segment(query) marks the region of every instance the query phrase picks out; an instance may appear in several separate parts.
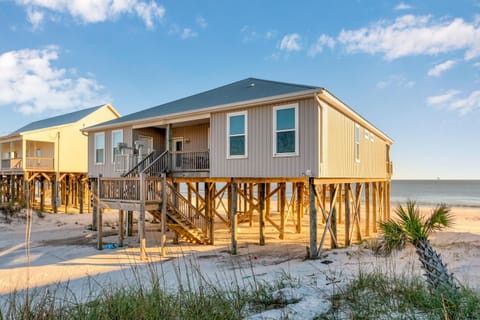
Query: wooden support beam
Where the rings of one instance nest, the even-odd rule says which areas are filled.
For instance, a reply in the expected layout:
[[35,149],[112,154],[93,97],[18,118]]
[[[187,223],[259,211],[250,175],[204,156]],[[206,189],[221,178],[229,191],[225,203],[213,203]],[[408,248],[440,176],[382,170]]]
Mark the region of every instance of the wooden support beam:
[[371,183],[367,182],[365,184],[365,233],[366,237],[369,237],[370,235],[370,184]]
[[84,196],[85,188],[85,182],[82,180],[80,180],[79,183],[79,191],[78,195],[79,209],[79,213],[82,214],[84,213],[84,200],[85,194]]
[[42,212],[44,211],[45,203],[45,182],[43,176],[40,179],[40,211]]
[[[355,188],[354,209],[354,213],[353,217],[354,223],[356,230],[356,238],[357,242],[362,240],[361,227],[361,197],[363,189],[363,184],[361,183],[356,183]],[[353,228],[352,231],[353,233]]]
[[[252,227],[253,225],[253,208],[250,207],[248,211],[247,208],[247,204],[248,202],[246,198],[244,198],[244,212],[248,212],[249,214],[249,226]],[[253,183],[249,183],[248,186],[248,193],[249,197],[248,198],[252,200],[254,199],[254,185]],[[244,186],[246,190],[247,187],[247,184],[245,182]]]
[[[166,240],[167,242],[166,236],[167,228],[166,224],[167,216],[167,184],[166,175],[164,172],[162,175],[162,195],[161,216],[161,236],[160,243],[161,251],[161,255],[164,256],[166,255]],[[191,201],[191,198],[188,200]]]
[[237,252],[237,197],[237,184],[234,182],[232,182],[229,188],[229,202],[231,229],[231,254],[236,256]]
[[330,213],[331,219],[330,217],[331,223],[330,221],[331,227],[331,248],[333,249],[338,247],[337,240],[336,242],[337,236],[337,220],[336,203],[336,199],[338,195],[341,195],[341,184],[339,185],[331,184],[330,187],[330,193],[329,191],[330,199]]
[[309,258],[312,259],[318,257],[317,244],[317,212],[315,196],[316,192],[315,191],[315,186],[313,178],[309,178],[309,192],[310,202],[309,200],[310,206],[310,235]]
[[376,182],[372,182],[372,219],[373,221],[372,230],[375,234],[377,231],[377,192],[378,194],[377,188],[377,184]]
[[128,236],[132,236],[133,234],[133,211],[129,211],[131,210],[127,211],[126,222],[126,235]]
[[347,182],[344,186],[344,192],[345,212],[345,246],[350,246],[351,244],[350,234],[351,224],[351,219],[350,221],[351,216],[350,205],[350,201],[351,185]]
[[271,185],[269,182],[265,184],[265,201],[266,199],[265,207],[265,216],[268,217],[270,216],[271,206],[271,199],[266,195],[270,194],[271,186]]
[[339,183],[338,185],[337,183],[338,189],[338,200],[337,205],[336,207],[338,208],[337,217],[337,222],[340,224],[342,224],[342,200],[344,200],[344,194],[342,194],[342,190],[343,184]]
[[302,231],[302,224],[303,212],[304,208],[303,208],[304,188],[304,184],[300,182],[299,182],[295,185],[297,192],[296,207],[295,212],[296,210],[296,216],[297,220],[296,225],[296,231],[299,235]]
[[124,245],[125,227],[125,218],[124,220],[125,214],[124,210],[120,210],[118,211],[119,215],[119,232],[118,237],[119,247],[123,247]]
[[147,256],[146,251],[146,247],[145,212],[145,175],[142,173],[140,173],[140,209],[138,221],[139,238],[140,246],[140,259],[142,260],[146,260]]
[[97,221],[96,230],[97,228],[97,249],[99,250],[103,250],[103,209],[99,207],[97,207],[98,214]]
[[207,231],[209,236],[210,244],[213,245],[214,243],[214,228],[215,230],[214,221],[214,217],[215,215],[213,210],[214,200],[215,202],[214,196],[213,198],[215,192],[214,189],[214,183],[207,182],[204,184],[205,200],[205,214],[208,220],[208,229]]
[[262,183],[258,184],[258,194],[260,210],[259,211],[259,245],[264,247],[265,243],[265,237],[264,233],[265,229],[265,213],[266,215],[265,208],[265,190],[266,188],[265,183]]
[[280,200],[279,198],[280,208],[279,206],[280,214],[280,234],[279,238],[284,241],[285,237],[286,217],[285,212],[286,192],[286,183],[282,182],[281,184],[280,182],[280,190],[279,194]]

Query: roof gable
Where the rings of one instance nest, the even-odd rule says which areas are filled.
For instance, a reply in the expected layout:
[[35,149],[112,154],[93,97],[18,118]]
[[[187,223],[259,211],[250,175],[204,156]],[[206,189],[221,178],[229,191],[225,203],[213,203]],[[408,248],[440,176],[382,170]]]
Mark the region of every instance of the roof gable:
[[130,114],[98,125],[99,126],[118,124],[174,114],[204,109],[212,107],[238,103],[282,95],[291,94],[312,90],[319,89],[319,87],[287,83],[265,80],[254,78],[248,78],[236,82],[180,99],[157,106]]
[[19,134],[24,132],[42,129],[64,125],[77,122],[85,117],[101,108],[106,105],[97,106],[80,110],[73,112],[57,116],[32,122],[18,129],[10,134],[11,135]]

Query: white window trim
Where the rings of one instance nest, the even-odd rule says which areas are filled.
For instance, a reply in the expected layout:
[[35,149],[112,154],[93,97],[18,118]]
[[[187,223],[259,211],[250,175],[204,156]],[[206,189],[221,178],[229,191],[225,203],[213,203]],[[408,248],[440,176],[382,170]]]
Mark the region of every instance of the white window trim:
[[[226,145],[227,149],[226,150],[226,158],[229,159],[243,159],[248,157],[248,113],[246,110],[244,111],[229,113],[227,115],[226,120],[227,124],[226,137],[227,144]],[[230,118],[236,116],[240,116],[238,115],[243,115],[244,117],[244,129],[245,131],[243,135],[244,136],[245,136],[245,154],[243,155],[230,155]],[[242,136],[242,135],[236,134],[238,135],[231,135],[234,136]]]
[[[354,131],[354,153],[355,161],[356,163],[360,163],[360,140],[361,142],[360,134],[360,126],[357,124],[355,124]],[[358,141],[357,143],[356,137],[356,132],[358,129]],[[358,156],[357,153],[357,145],[358,143]]]
[[370,134],[368,130],[366,128],[364,131],[364,135],[365,139],[369,140]]
[[123,129],[119,129],[117,130],[112,130],[111,135],[111,140],[112,148],[111,146],[112,163],[116,162],[115,161],[115,159],[114,150],[116,146],[114,144],[114,134],[116,133],[120,133],[121,135],[120,143],[121,142],[123,142]]
[[[94,134],[94,160],[95,164],[100,165],[104,164],[105,162],[105,133],[103,132],[99,132]],[[98,162],[97,157],[97,153],[96,151],[100,148],[97,148],[97,136],[101,136],[99,135],[103,135],[103,151],[104,149],[103,156],[103,162]]]
[[[279,106],[274,106],[273,109],[273,137],[272,141],[273,141],[272,149],[273,157],[284,157],[299,156],[299,130],[298,103],[293,103],[295,104],[291,104]],[[283,130],[277,131],[276,127],[277,121],[277,110],[290,109],[294,107],[295,113],[295,152],[285,153],[278,153],[276,149],[277,143],[277,132],[288,131],[292,130]]]

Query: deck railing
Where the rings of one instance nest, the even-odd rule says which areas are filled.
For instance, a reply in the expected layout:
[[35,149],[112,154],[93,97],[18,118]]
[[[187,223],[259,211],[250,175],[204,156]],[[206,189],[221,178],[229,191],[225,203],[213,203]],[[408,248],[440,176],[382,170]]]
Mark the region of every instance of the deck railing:
[[184,219],[190,222],[196,227],[200,229],[206,234],[209,229],[210,223],[208,218],[201,212],[180,193],[178,192],[172,184],[167,183],[166,191],[167,199],[167,204]]
[[26,157],[26,166],[24,167],[23,163],[22,158],[18,158],[4,159],[1,160],[1,169],[11,169],[18,170],[22,169],[45,170],[54,170],[54,157]]
[[26,169],[33,169],[50,170],[54,170],[54,158],[52,157],[27,157],[26,160],[27,164]]
[[172,171],[204,171],[209,170],[209,151],[199,151],[189,152],[182,151],[180,152],[171,152],[172,162]]
[[148,165],[148,166],[141,172],[147,176],[159,176],[167,170],[168,166],[168,151],[166,151],[161,154]]
[[[120,178],[99,178],[99,199],[106,201],[137,202],[146,201],[146,202],[159,201],[161,200],[161,186],[162,182],[160,177],[144,177],[144,182],[142,183],[140,177],[122,177]],[[141,190],[143,184],[143,191],[144,199],[142,199],[142,194]]]

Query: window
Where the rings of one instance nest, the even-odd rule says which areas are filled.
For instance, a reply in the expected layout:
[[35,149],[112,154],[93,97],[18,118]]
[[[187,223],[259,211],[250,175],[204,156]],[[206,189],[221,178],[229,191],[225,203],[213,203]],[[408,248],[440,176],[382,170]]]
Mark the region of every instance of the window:
[[355,160],[356,162],[360,162],[360,128],[358,124],[355,124],[355,147],[354,151],[355,155]]
[[298,155],[298,104],[274,107],[273,118],[273,127],[274,131],[273,138],[273,152],[274,156],[281,156]]
[[105,140],[105,136],[103,132],[101,133],[95,133],[94,140],[95,138],[95,163],[98,164],[103,164],[105,159],[104,160]]
[[112,162],[115,162],[116,156],[121,154],[119,147],[118,149],[118,144],[122,142],[123,142],[123,130],[116,130],[112,131]]
[[243,112],[239,112],[227,114],[227,158],[242,158],[247,157],[247,112],[245,111]]
[[374,134],[372,133],[370,133],[370,141],[373,142],[374,142]]
[[368,140],[370,135],[368,130],[366,128],[364,134],[365,139],[367,139]]

